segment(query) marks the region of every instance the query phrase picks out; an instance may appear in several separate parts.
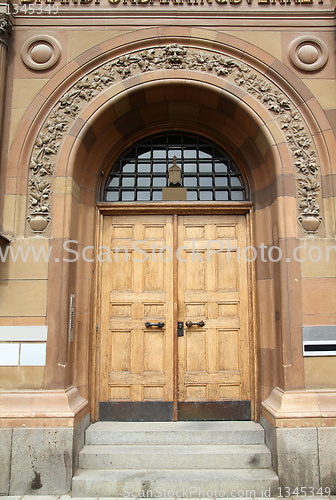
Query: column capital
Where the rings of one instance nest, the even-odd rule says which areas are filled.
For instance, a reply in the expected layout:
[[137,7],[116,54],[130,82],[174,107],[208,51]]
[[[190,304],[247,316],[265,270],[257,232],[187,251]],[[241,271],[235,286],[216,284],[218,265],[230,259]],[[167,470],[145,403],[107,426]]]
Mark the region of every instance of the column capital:
[[8,39],[11,34],[12,30],[12,25],[7,14],[0,14],[0,43],[1,43],[7,46]]

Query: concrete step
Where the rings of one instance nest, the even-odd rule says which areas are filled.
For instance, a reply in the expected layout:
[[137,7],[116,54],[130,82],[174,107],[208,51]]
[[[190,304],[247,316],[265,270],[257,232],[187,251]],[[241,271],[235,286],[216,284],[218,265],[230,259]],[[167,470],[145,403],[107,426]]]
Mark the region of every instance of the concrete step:
[[248,421],[239,422],[235,421],[231,422],[227,421],[220,422],[214,421],[212,422],[100,422],[95,423],[88,428],[86,432],[86,444],[125,445],[162,445],[175,444],[173,445],[200,444],[208,445],[215,444],[236,444],[240,445],[249,444],[264,444],[264,431],[260,424]]
[[184,497],[237,497],[239,490],[239,497],[269,497],[277,493],[278,479],[273,470],[267,469],[233,469],[215,470],[211,469],[179,470],[134,470],[78,469],[73,479],[72,497],[115,497],[119,498],[130,497],[161,498]]
[[72,497],[113,497],[117,499],[129,497],[159,498],[184,497],[270,497],[277,493],[278,479],[271,467],[271,454],[264,442],[264,430],[260,425],[253,422],[141,422],[137,423],[119,422],[99,422],[90,426],[86,432],[86,444],[80,453],[79,468],[73,479]]
[[147,469],[206,469],[271,468],[271,454],[266,445],[156,445],[152,446],[138,445],[85,445],[79,456],[79,466],[83,469],[142,469],[145,465]]

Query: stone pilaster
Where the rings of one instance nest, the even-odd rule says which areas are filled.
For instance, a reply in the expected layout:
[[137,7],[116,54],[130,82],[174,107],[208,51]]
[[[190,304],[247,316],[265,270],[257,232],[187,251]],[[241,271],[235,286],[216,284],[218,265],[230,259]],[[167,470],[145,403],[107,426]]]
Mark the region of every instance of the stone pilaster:
[[2,137],[3,117],[5,97],[6,76],[7,66],[7,62],[8,40],[12,30],[12,26],[8,14],[0,14],[0,143]]

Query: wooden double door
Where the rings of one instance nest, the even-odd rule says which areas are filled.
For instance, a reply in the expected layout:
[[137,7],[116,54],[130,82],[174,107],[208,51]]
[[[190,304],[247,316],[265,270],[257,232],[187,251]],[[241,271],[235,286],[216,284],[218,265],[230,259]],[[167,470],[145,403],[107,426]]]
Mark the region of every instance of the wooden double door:
[[242,253],[247,244],[246,215],[180,215],[137,215],[133,216],[105,216],[103,222],[103,249],[101,269],[99,339],[99,419],[104,420],[171,420],[181,419],[222,420],[251,419],[251,345],[248,264]]

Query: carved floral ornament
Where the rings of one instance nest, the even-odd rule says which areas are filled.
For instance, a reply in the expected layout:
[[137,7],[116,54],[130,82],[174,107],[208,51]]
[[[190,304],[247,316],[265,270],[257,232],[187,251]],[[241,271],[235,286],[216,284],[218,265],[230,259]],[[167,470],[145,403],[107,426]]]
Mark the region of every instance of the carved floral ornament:
[[0,15],[0,43],[4,43],[7,47],[7,43],[8,39],[12,32],[12,24],[11,24],[7,15],[3,14],[4,15]]
[[316,233],[321,223],[320,210],[317,200],[320,189],[318,178],[319,169],[316,152],[312,147],[312,142],[303,124],[303,120],[298,110],[284,93],[258,73],[247,65],[234,58],[211,52],[195,51],[177,44],[163,47],[134,52],[114,59],[94,70],[78,81],[58,100],[42,127],[34,145],[29,167],[29,200],[27,222],[34,232],[43,232],[51,221],[51,181],[53,176],[57,152],[66,133],[82,109],[100,92],[105,90],[116,82],[139,73],[163,69],[186,69],[211,73],[226,79],[230,79],[260,101],[273,114],[283,132],[291,150],[297,174],[298,188],[298,221],[306,233]]

